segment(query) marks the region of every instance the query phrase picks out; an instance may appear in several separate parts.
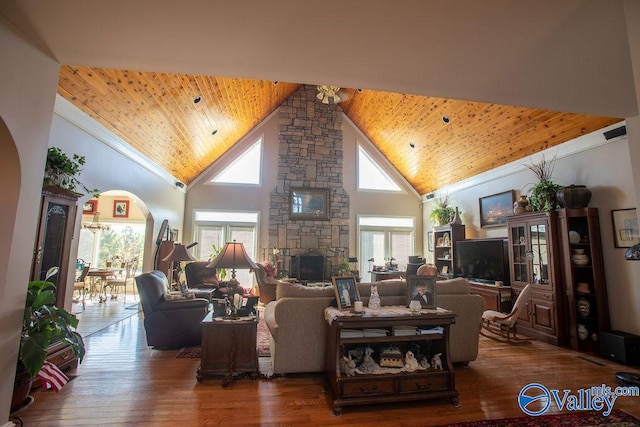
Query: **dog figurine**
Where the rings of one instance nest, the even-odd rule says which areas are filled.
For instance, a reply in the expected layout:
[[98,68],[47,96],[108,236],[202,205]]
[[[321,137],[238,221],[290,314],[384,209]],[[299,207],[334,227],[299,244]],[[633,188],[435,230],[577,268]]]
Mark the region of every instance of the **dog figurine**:
[[432,365],[434,370],[443,370],[441,358],[441,353],[438,353],[434,355],[432,359]]

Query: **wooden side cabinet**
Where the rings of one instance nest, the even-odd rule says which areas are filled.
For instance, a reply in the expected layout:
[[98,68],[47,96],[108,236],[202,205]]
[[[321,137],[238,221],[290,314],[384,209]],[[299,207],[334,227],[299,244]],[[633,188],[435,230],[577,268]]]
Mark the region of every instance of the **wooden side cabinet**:
[[[328,327],[326,353],[325,359],[327,387],[332,399],[333,411],[337,415],[341,413],[343,406],[412,401],[436,398],[449,398],[452,404],[458,405],[458,393],[455,388],[455,374],[450,360],[449,345],[449,335],[450,325],[455,322],[455,315],[450,311],[438,309],[438,313],[411,315],[409,310],[381,315],[364,314],[362,317],[339,314],[338,310],[327,308],[327,318],[337,316]],[[393,357],[403,365],[407,351],[412,350],[426,355],[428,360],[438,353],[442,363],[441,367],[404,371],[400,367],[383,369],[380,366],[388,348],[395,348],[395,356],[388,356],[387,360]],[[350,354],[360,355],[368,349],[372,350],[372,358],[377,366],[374,371],[363,370],[362,365],[351,376],[341,371],[341,358]],[[408,329],[435,329],[433,333],[401,335],[396,331]],[[362,336],[353,336],[353,331],[362,332]],[[369,331],[377,331],[375,335],[369,335]]]
[[491,310],[505,313],[509,313],[511,311],[512,301],[512,292],[510,286],[497,286],[484,283],[470,281],[470,292],[473,294],[477,294],[481,296],[485,303],[485,310]]
[[258,320],[257,316],[235,320],[213,319],[213,312],[209,312],[202,322],[201,363],[196,375],[197,381],[201,382],[206,376],[225,375],[222,382],[223,386],[228,386],[238,374],[248,374],[254,379],[258,377],[257,336],[257,328]]
[[561,253],[559,249],[558,218],[557,212],[539,212],[508,217],[507,222],[509,245],[509,255],[512,293],[512,301],[516,300],[518,295],[529,282],[534,286],[527,306],[518,319],[516,327],[519,332],[554,345],[560,345],[565,343],[562,286]]
[[434,263],[438,271],[441,276],[453,277],[455,264],[456,248],[456,241],[465,240],[465,225],[450,224],[449,225],[439,226],[434,228],[433,238],[434,256]]
[[599,352],[599,340],[601,332],[606,331],[610,329],[606,286],[598,212],[598,208],[583,208],[581,209],[563,209],[559,211],[560,229],[564,270],[564,280],[568,319],[567,329],[569,345],[576,350],[594,353]]
[[66,281],[68,273],[70,251],[75,222],[78,194],[62,188],[53,186],[44,186],[42,194],[41,207],[39,225],[33,255],[31,280],[44,280],[47,272],[51,267],[59,267],[59,273],[48,279],[56,285],[56,305],[63,308],[67,289]]

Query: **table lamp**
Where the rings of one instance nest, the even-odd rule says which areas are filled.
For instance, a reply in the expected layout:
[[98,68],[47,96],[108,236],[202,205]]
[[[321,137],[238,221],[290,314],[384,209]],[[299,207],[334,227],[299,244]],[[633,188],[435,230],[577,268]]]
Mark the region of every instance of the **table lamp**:
[[[230,268],[232,272],[231,280],[229,282],[234,286],[239,284],[236,278],[236,269],[258,269],[258,265],[248,256],[242,243],[239,243],[234,240],[233,242],[227,242],[218,255],[211,263],[206,266],[208,268]],[[233,317],[237,317],[237,310],[242,302],[242,298],[235,294],[232,301],[228,301],[231,311],[230,315]]]
[[238,284],[236,277],[236,269],[256,269],[259,267],[255,263],[248,255],[242,243],[239,243],[234,240],[233,242],[227,242],[214,260],[205,267],[210,268],[230,268],[232,272],[230,283]]
[[180,277],[182,269],[180,263],[182,261],[194,261],[194,258],[189,253],[186,246],[179,243],[175,243],[171,251],[166,257],[162,259],[163,261],[173,263],[171,264],[178,263],[171,268],[170,268],[169,272],[174,274],[171,274],[172,284],[178,283],[178,287],[180,290]]

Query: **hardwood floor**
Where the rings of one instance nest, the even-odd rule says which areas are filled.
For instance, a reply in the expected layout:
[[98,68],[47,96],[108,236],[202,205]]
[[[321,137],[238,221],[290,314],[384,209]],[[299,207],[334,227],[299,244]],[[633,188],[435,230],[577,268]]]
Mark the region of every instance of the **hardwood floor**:
[[[215,426],[220,425],[299,425],[316,426],[339,425],[378,425],[425,426],[467,421],[522,416],[516,400],[521,388],[531,382],[537,382],[551,388],[576,390],[604,384],[615,387],[615,373],[622,370],[636,372],[640,370],[535,341],[528,345],[516,346],[500,343],[481,337],[479,358],[467,367],[456,367],[456,385],[460,395],[460,407],[454,408],[446,399],[405,404],[347,407],[341,417],[332,416],[321,374],[295,375],[269,380],[240,379],[225,389],[217,378],[198,383],[195,378],[200,359],[174,358],[178,350],[155,350],[147,347],[141,316],[133,309],[134,314],[85,337],[88,355],[74,374],[73,380],[58,393],[40,390],[34,392],[35,402],[19,414],[26,426],[147,425]],[[640,418],[640,397],[619,397],[614,406]],[[268,370],[269,358],[260,358],[262,371]],[[83,317],[90,318],[88,308]],[[552,405],[551,413],[559,411]],[[127,304],[120,303],[123,312]]]

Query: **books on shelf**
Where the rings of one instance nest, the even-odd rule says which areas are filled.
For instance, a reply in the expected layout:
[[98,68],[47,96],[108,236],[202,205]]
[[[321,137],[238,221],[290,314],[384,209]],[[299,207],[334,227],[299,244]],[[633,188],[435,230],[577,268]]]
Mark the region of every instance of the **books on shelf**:
[[397,327],[393,327],[393,335],[396,336],[403,336],[416,335],[417,333],[417,328],[414,326],[395,326]]
[[346,329],[346,328],[340,330],[340,337],[343,338],[353,338],[364,337],[363,330],[359,329]]
[[417,333],[420,334],[440,334],[444,333],[444,328],[441,326],[437,326],[435,327],[420,327],[417,329]]
[[363,331],[364,337],[382,337],[387,336],[387,329],[382,329],[365,328]]

